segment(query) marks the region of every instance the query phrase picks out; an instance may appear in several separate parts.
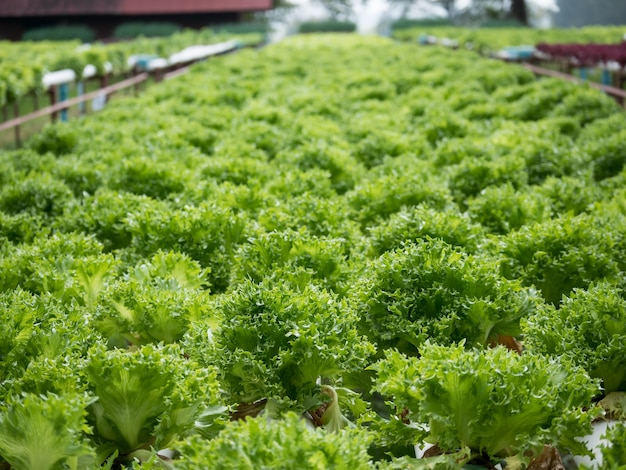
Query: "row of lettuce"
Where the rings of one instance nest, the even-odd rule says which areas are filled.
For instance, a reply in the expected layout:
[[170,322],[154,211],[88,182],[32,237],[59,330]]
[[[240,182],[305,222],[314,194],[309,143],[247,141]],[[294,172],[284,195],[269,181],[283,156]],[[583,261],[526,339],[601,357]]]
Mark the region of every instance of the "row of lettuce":
[[559,44],[570,43],[588,44],[592,43],[607,44],[616,44],[625,40],[626,26],[592,26],[580,28],[556,29],[514,28],[476,28],[445,26],[433,25],[435,26],[417,26],[393,30],[393,37],[399,41],[414,42],[424,35],[431,35],[439,39],[448,39],[455,42],[461,47],[468,47],[485,54],[496,52],[506,47],[528,45],[533,46],[539,43]]
[[[187,30],[164,38],[140,38],[122,43],[82,45],[78,41],[16,42],[0,41],[0,105],[18,100],[27,93],[43,91],[41,79],[46,72],[71,68],[80,77],[87,63],[95,66],[98,74],[103,74],[107,69],[104,64],[111,64],[113,74],[125,73],[129,67],[128,58],[136,54],[166,57],[191,45],[206,44],[235,39],[246,45],[258,44],[264,40],[262,33],[248,32],[235,33],[226,31],[216,31],[208,28],[198,31]],[[470,44],[478,50],[484,52],[493,52],[508,46],[533,45],[539,42],[558,43],[578,42],[583,43],[615,43],[621,41],[625,32],[624,27],[590,27],[579,29],[563,29],[539,30],[526,28],[482,29],[445,26],[422,27],[395,29],[394,38],[404,41],[414,41],[425,34],[453,40],[460,44]]]
[[84,45],[77,41],[58,41],[20,42],[0,41],[0,106],[18,100],[26,94],[43,92],[42,78],[45,73],[65,69],[72,69],[80,78],[86,65],[94,65],[99,76],[108,72],[118,75],[126,73],[129,69],[129,58],[134,55],[146,55],[166,58],[187,47],[199,44],[211,44],[236,39],[243,45],[254,45],[263,41],[263,35],[259,33],[234,34],[222,32],[216,32],[209,28],[197,31],[187,30],[162,38],[140,38],[130,41],[102,44],[98,43]]
[[[0,456],[12,469],[165,468],[458,468],[466,463],[508,461],[509,468],[522,468],[549,446],[578,455],[589,453],[579,439],[590,432],[592,420],[603,415],[623,420],[626,385],[626,171],[626,116],[611,99],[591,89],[550,79],[537,81],[526,69],[482,59],[472,53],[422,48],[377,38],[302,36],[259,51],[248,50],[197,66],[192,73],[148,90],[142,97],[121,100],[89,119],[49,127],[25,149],[0,154]],[[621,423],[611,428],[613,446],[603,449],[605,468],[622,468],[626,428]],[[441,454],[417,460],[414,444],[436,443]]]

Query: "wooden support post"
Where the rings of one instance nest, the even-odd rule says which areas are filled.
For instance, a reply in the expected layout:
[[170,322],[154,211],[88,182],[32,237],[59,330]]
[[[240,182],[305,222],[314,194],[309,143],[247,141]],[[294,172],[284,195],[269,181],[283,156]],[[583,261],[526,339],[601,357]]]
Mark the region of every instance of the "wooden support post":
[[[68,100],[69,98],[69,84],[66,83],[62,84],[58,87],[59,93],[59,101],[63,102]],[[65,122],[68,121],[69,116],[67,108],[62,109],[60,114],[61,118],[61,121]]]
[[564,72],[569,75],[571,75],[573,67],[571,62],[568,58],[565,63],[565,67]]
[[[49,91],[50,101],[50,105],[52,106],[56,105],[57,101],[57,93],[56,86],[52,86]],[[51,118],[51,121],[55,122],[58,118],[58,111],[55,111],[50,114]]]

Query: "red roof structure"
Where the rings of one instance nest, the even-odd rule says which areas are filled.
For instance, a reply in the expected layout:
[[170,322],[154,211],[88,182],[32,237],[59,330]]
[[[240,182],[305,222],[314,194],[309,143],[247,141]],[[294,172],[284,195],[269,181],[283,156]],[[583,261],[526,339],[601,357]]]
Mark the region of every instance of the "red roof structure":
[[198,28],[217,24],[238,22],[247,13],[272,9],[272,0],[0,0],[0,39],[20,39],[25,30],[45,26],[86,24],[96,32],[98,38],[106,38],[110,36],[114,28],[123,23],[140,21],[145,22],[155,21],[176,23],[183,27]]
[[64,16],[69,15],[151,15],[197,13],[222,12],[247,12],[271,9],[272,5],[271,0],[132,0],[0,0],[0,17]]

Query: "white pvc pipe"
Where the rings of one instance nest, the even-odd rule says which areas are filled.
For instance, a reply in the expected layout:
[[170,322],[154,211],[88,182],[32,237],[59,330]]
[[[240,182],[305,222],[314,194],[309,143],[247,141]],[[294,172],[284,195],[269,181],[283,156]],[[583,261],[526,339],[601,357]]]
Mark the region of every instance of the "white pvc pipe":
[[158,58],[151,60],[147,65],[147,70],[150,71],[162,69],[166,68],[169,64],[167,60],[163,58]]
[[197,45],[188,47],[170,56],[169,61],[170,64],[175,64],[189,62],[224,53],[235,49],[240,45],[236,40],[210,45]]
[[84,68],[82,75],[82,78],[85,79],[91,78],[95,76],[97,72],[97,70],[95,66],[91,64],[87,64]]
[[[97,69],[94,65],[90,64],[87,64],[84,69],[82,74],[82,78],[85,79],[91,78],[97,75]],[[109,62],[105,62],[103,66],[104,72],[106,74],[112,72],[113,66],[112,68],[112,64]]]
[[[239,47],[239,43],[235,39],[227,42],[209,45],[198,45],[188,47],[179,52],[172,55],[169,59],[157,58],[150,61],[147,66],[148,70],[154,70],[166,68],[168,65],[196,61],[208,57],[231,51]],[[77,78],[75,72],[69,68],[61,70],[47,73],[43,76],[42,81],[44,88],[47,89],[51,87],[74,82]],[[82,74],[83,79],[94,77],[97,73],[97,69],[93,64],[89,64],[84,67]],[[135,65],[138,56],[130,56],[126,62],[131,68]],[[109,74],[113,68],[110,62],[104,63],[104,71]]]
[[54,86],[71,83],[76,80],[76,74],[73,70],[69,69],[64,69],[59,71],[51,72],[47,73],[43,76],[42,81],[44,88],[47,89]]
[[602,463],[603,459],[602,457],[601,446],[609,446],[611,445],[610,441],[602,438],[607,429],[617,424],[619,421],[600,421],[593,423],[593,433],[582,439],[582,440],[593,453],[594,457],[590,459],[589,457],[574,456],[574,461],[579,465],[583,464],[589,468],[595,468],[597,469],[602,468]]

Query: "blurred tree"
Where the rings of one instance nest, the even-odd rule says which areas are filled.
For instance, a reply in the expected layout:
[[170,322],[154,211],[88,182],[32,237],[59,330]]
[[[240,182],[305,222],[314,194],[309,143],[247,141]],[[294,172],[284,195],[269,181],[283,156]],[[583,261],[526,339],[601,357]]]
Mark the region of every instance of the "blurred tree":
[[254,14],[259,18],[265,20],[278,20],[284,17],[295,5],[289,0],[272,0],[272,9],[260,13]]
[[[469,20],[475,22],[480,22],[486,19],[496,19],[509,18],[514,19],[523,24],[528,24],[528,10],[526,0],[472,0],[468,3],[460,0],[387,0],[391,7],[402,6],[405,14],[412,7],[427,4],[441,6],[451,21],[458,21]],[[367,4],[368,0],[314,0],[315,3],[324,7],[334,19],[351,19],[355,8]]]
[[516,20],[525,25],[528,25],[528,12],[526,2],[525,0],[512,0],[511,4],[510,13],[510,17]]
[[523,24],[528,24],[528,11],[526,0],[472,0],[470,3],[457,0],[387,0],[392,4],[399,5],[403,5],[407,7],[415,6],[426,3],[441,6],[446,12],[448,17],[453,21],[461,20],[469,18],[474,20],[487,19],[510,18],[515,19]]
[[621,25],[626,24],[626,2],[623,0],[558,0],[559,11],[555,18],[556,25],[560,27],[578,27],[588,25]]
[[402,16],[405,16],[409,9],[409,8],[423,4],[437,5],[442,7],[446,12],[448,18],[453,19],[457,16],[457,0],[388,0],[389,5],[402,6],[404,10]]
[[449,17],[454,17],[456,9],[456,5],[457,1],[455,0],[427,0],[429,3],[434,4],[438,4],[443,7],[446,11]]
[[313,0],[318,4],[324,7],[329,13],[333,19],[342,19],[346,20],[351,18],[357,3],[361,3],[362,4],[367,3],[367,0]]

